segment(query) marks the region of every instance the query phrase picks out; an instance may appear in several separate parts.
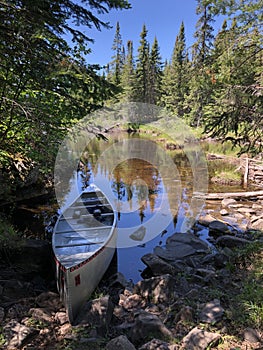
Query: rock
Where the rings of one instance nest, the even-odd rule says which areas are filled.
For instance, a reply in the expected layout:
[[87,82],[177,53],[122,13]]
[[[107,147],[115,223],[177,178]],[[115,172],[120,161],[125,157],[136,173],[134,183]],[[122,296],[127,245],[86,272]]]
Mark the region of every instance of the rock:
[[220,301],[216,299],[206,304],[202,310],[200,316],[200,320],[201,322],[213,324],[220,321],[222,318],[224,311],[225,310],[221,307],[220,302]]
[[19,319],[23,317],[28,311],[29,307],[27,305],[19,303],[15,304],[14,304],[6,311],[5,320]]
[[217,237],[221,235],[230,233],[230,229],[228,225],[220,221],[216,220],[209,224],[209,234],[217,236]]
[[154,248],[154,253],[161,258],[165,260],[172,261],[183,259],[191,255],[201,253],[205,253],[209,252],[209,248],[206,242],[205,242],[191,233],[175,233],[167,239],[165,248],[158,246]]
[[225,255],[227,254],[221,253],[216,253],[214,256],[214,264],[215,268],[220,269],[220,268],[224,268],[227,264],[229,261],[229,256]]
[[151,341],[145,344],[138,349],[139,350],[169,350],[169,344],[166,342],[162,341],[158,339],[152,339]]
[[48,309],[36,308],[31,308],[29,311],[29,315],[35,320],[39,322],[43,322],[52,323],[53,319],[51,313]]
[[50,291],[48,292],[44,292],[39,295],[36,299],[36,304],[41,308],[45,308],[53,311],[57,311],[63,307],[63,305],[58,294]]
[[257,330],[253,329],[248,327],[248,328],[245,329],[244,334],[244,340],[250,342],[250,343],[254,343],[261,342],[261,338]]
[[221,335],[217,333],[208,332],[203,330],[196,327],[193,329],[183,338],[182,343],[183,348],[187,350],[203,350],[207,349],[207,347],[213,343],[217,342],[221,337]]
[[231,249],[244,246],[245,245],[250,243],[250,241],[243,238],[236,237],[234,236],[225,235],[218,238],[217,239],[215,243],[217,245],[223,247],[231,248]]
[[200,215],[198,221],[198,223],[204,226],[208,227],[210,223],[214,221],[215,219],[214,217],[209,214],[205,214],[207,215]]
[[143,308],[141,307],[145,306],[145,301],[143,301],[142,296],[138,294],[135,293],[130,296],[126,297],[125,296],[123,301],[122,298],[122,294],[121,296],[119,304],[126,310],[133,310]]
[[237,211],[240,213],[248,214],[255,213],[256,211],[256,210],[250,207],[251,208],[244,207],[240,207],[242,208],[238,208]]
[[259,219],[255,221],[251,224],[251,226],[252,228],[258,230],[262,230],[263,232],[263,219]]
[[159,276],[164,274],[168,274],[172,275],[179,271],[173,266],[168,263],[156,255],[154,254],[149,253],[149,254],[144,255],[141,259],[145,265],[149,268],[153,275],[154,276]]
[[176,323],[180,321],[185,322],[193,322],[194,316],[194,309],[189,306],[183,306],[176,316],[174,322]]
[[134,286],[134,293],[142,295],[145,298],[149,300],[150,298],[153,303],[164,303],[171,302],[174,298],[175,285],[176,281],[171,275],[167,274],[159,277],[154,277],[140,281]]
[[25,326],[14,320],[11,320],[10,322],[6,324],[3,328],[3,332],[6,340],[6,345],[7,349],[17,349],[21,347],[27,340],[28,339],[37,334],[39,332],[34,328]]
[[111,320],[113,314],[114,306],[109,296],[106,296],[87,302],[77,318],[76,323],[79,324],[88,324],[92,326],[95,326],[99,333],[105,335]]
[[67,323],[68,322],[68,318],[66,312],[57,312],[55,315],[55,321],[59,323],[61,325],[63,325]]
[[220,212],[221,215],[224,216],[229,215],[229,212],[225,209],[221,209]]
[[222,208],[226,208],[227,207],[231,204],[236,203],[236,200],[231,198],[224,198],[221,202]]
[[128,339],[125,335],[121,335],[121,336],[115,338],[110,341],[107,345],[105,349],[108,350],[136,350],[136,348],[134,346]]
[[136,317],[134,326],[131,328],[130,333],[131,341],[135,344],[139,344],[148,339],[149,339],[149,336],[158,338],[163,339],[171,338],[172,337],[172,333],[171,332],[156,315],[143,311]]
[[234,213],[234,219],[235,217],[238,221],[239,220],[244,218],[244,215],[240,213]]

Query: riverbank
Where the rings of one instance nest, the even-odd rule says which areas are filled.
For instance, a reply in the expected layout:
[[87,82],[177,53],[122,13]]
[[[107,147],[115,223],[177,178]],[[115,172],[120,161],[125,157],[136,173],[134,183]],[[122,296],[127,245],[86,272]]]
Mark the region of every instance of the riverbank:
[[[254,223],[262,225],[263,198],[254,198],[252,203],[245,203],[231,199],[223,200],[218,210],[205,212],[193,226],[193,231],[186,234],[176,233],[168,238],[164,246],[158,246],[150,253],[142,257],[146,267],[145,278],[133,285],[119,273],[104,279],[85,306],[76,326],[72,326],[68,323],[64,308],[56,291],[52,263],[50,244],[44,241],[28,240],[20,247],[15,255],[6,255],[6,262],[4,268],[0,269],[0,294],[1,302],[0,313],[1,331],[0,340],[1,348],[30,350],[37,349],[75,349],[141,349],[197,350],[202,349],[260,349],[262,345],[263,310],[262,306],[263,226],[252,227]],[[209,240],[206,242],[198,236],[205,226],[209,231]],[[245,226],[239,226],[245,220]]]

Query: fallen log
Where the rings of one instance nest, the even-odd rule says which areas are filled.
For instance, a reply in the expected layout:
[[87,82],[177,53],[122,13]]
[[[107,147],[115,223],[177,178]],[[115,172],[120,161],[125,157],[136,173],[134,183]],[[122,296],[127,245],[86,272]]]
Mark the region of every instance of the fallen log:
[[238,192],[218,193],[207,193],[203,194],[199,193],[194,193],[193,196],[195,198],[205,199],[212,200],[221,200],[225,198],[232,198],[236,199],[241,198],[250,198],[254,197],[263,196],[263,190],[259,190],[261,191]]

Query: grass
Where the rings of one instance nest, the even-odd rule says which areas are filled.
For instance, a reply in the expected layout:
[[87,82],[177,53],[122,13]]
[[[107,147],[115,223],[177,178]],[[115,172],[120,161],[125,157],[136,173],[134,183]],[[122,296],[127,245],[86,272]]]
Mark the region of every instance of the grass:
[[232,183],[230,182],[236,183],[241,182],[241,175],[240,171],[237,170],[237,165],[233,164],[230,162],[222,160],[211,160],[213,161],[208,161],[208,170],[210,177],[210,178],[219,179],[217,180],[223,183]]
[[233,295],[231,298],[231,306],[230,311],[236,328],[241,326],[247,327],[249,326],[258,329],[263,329],[263,243],[255,242],[241,249],[236,250],[234,258],[237,270],[240,275],[241,282],[240,283],[241,290],[239,295]]
[[232,143],[229,141],[227,141],[223,143],[218,141],[210,141],[208,142],[204,141],[203,143],[202,141],[202,146],[203,150],[207,153],[215,154],[219,154],[231,156],[237,156],[240,151],[240,147],[233,147]]
[[0,347],[4,345],[5,343],[5,337],[4,336],[2,327],[0,327]]

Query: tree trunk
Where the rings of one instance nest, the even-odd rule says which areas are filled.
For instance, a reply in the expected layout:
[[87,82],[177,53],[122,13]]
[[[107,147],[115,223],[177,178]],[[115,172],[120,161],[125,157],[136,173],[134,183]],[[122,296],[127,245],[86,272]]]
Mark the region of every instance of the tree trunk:
[[192,196],[195,198],[207,199],[212,200],[220,200],[226,198],[249,198],[254,197],[263,196],[263,190],[259,190],[261,191],[242,192],[238,192],[220,193],[213,193],[201,194],[197,193]]

